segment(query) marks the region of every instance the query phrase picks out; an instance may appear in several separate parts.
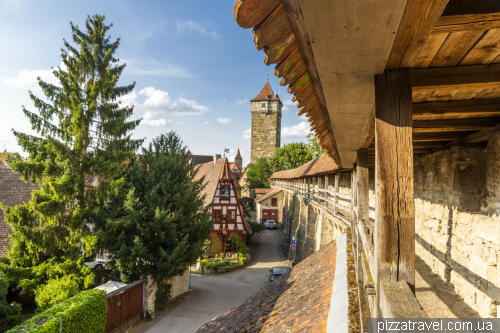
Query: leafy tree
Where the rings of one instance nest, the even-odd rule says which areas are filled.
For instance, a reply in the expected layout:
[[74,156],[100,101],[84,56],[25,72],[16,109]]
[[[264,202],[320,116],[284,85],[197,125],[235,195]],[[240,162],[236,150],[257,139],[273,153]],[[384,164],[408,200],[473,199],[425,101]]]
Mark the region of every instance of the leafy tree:
[[324,151],[318,143],[318,138],[312,132],[307,135],[308,142],[307,146],[312,158],[313,159],[318,157],[322,155]]
[[48,281],[48,283],[40,285],[35,292],[35,300],[37,304],[37,312],[42,312],[55,305],[75,295],[79,292],[78,280],[73,278],[71,275],[66,275],[61,278],[57,277]]
[[269,166],[273,172],[293,169],[298,167],[312,160],[312,154],[308,147],[309,146],[302,142],[298,142],[294,143],[286,144],[280,148],[276,148],[275,154],[269,160]]
[[5,156],[5,159],[7,163],[7,165],[10,165],[10,162],[17,160],[23,160],[20,154],[16,152],[14,153],[12,153],[5,151],[2,153],[0,153],[0,156]]
[[130,132],[138,125],[140,120],[129,121],[133,111],[133,107],[124,107],[117,101],[120,97],[132,91],[135,84],[124,86],[117,85],[126,64],[118,65],[114,55],[120,43],[119,39],[112,42],[107,33],[112,25],[106,25],[104,16],[96,15],[86,19],[86,32],[71,23],[73,41],[78,45],[78,50],[65,40],[61,56],[64,65],[54,69],[53,73],[61,85],[54,85],[37,79],[46,99],[42,99],[29,92],[30,97],[39,112],[35,113],[22,108],[38,136],[33,136],[13,130],[19,144],[29,155],[28,160],[16,159],[8,161],[13,170],[21,174],[24,181],[40,184],[40,190],[33,191],[31,200],[12,208],[0,205],[5,213],[5,219],[12,228],[12,244],[7,254],[12,267],[31,267],[33,276],[21,280],[18,286],[23,288],[23,292],[34,291],[37,285],[58,277],[69,275],[81,286],[88,287],[94,279],[91,269],[83,265],[83,258],[93,254],[97,239],[91,228],[104,223],[98,211],[112,193],[119,191],[124,182],[126,162],[142,144],[142,140],[132,140]]
[[0,332],[3,332],[21,323],[23,319],[21,312],[22,311],[21,304],[15,302],[7,303],[6,298],[8,292],[9,284],[10,286],[9,280],[3,270],[0,270]]
[[248,166],[247,178],[247,182],[246,186],[250,189],[261,188],[269,188],[270,184],[269,179],[273,172],[269,164],[268,159],[264,158],[258,158],[255,163],[250,163]]
[[129,282],[142,278],[149,274],[158,282],[160,295],[156,294],[160,304],[166,304],[164,300],[168,295],[168,286],[165,281],[181,274],[203,254],[204,240],[209,235],[213,222],[210,217],[209,206],[204,206],[204,198],[201,194],[203,187],[204,179],[194,180],[195,175],[194,164],[186,162],[185,147],[180,139],[173,131],[166,135],[162,135],[152,141],[148,148],[142,148],[142,155],[131,162],[131,168],[127,175],[126,190],[116,193],[111,199],[108,206],[110,214],[114,212],[114,217],[109,219],[104,229],[100,232],[100,236],[106,243],[102,245],[112,254],[111,264],[120,272],[122,282]]

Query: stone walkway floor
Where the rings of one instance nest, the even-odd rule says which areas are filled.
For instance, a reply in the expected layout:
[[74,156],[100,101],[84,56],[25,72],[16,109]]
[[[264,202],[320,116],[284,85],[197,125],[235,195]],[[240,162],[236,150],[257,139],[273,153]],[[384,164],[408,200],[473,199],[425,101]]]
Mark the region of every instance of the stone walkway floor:
[[416,297],[430,318],[480,318],[480,315],[463,301],[460,296],[455,293],[452,286],[444,282],[440,277],[433,273],[428,265],[420,258],[416,257],[415,267],[416,269]]

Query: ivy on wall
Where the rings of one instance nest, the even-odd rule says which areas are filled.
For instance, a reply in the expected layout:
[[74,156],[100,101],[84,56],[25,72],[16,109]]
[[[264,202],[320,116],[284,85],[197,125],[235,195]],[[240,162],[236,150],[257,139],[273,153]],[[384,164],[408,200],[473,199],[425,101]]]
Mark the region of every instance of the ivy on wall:
[[35,316],[21,324],[9,330],[5,333],[13,333],[21,331],[28,333],[50,333],[59,332],[59,325],[60,315],[63,315],[62,328],[62,332],[95,333],[104,333],[106,326],[107,306],[106,293],[101,290],[92,289],[83,292],[58,304]]

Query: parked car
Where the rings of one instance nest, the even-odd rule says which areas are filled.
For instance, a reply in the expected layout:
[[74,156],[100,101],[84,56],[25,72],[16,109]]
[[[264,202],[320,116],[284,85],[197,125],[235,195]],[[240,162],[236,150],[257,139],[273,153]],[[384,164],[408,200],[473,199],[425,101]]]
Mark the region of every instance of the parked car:
[[272,282],[278,278],[282,275],[289,271],[291,269],[288,267],[274,267],[268,271],[270,272],[269,276],[269,282]]
[[84,262],[84,266],[85,265],[93,269],[99,270],[100,269],[104,269],[106,266],[106,261],[101,259],[99,259],[89,262]]
[[265,227],[268,228],[272,228],[277,229],[277,223],[275,221],[271,220],[266,220],[264,223]]

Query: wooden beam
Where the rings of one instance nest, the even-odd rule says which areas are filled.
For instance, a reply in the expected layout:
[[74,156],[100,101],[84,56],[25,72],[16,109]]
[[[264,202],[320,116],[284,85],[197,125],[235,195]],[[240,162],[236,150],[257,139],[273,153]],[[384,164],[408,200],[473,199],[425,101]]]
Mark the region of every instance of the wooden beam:
[[[382,282],[406,281],[414,293],[415,289],[415,223],[413,159],[412,107],[411,68],[405,68],[397,70],[386,70],[383,74],[375,75],[375,89],[376,114],[375,130],[376,150],[375,167],[376,197],[375,254],[375,277],[378,291]],[[377,304],[380,304],[380,293],[377,292]],[[376,313],[374,317],[380,318],[382,314]]]
[[479,1],[475,0],[450,0],[443,12],[441,16],[464,16],[482,14],[496,13],[500,12],[500,2],[497,0],[483,0]]
[[319,103],[323,116],[327,121],[330,130],[325,132],[331,144],[331,148],[327,150],[329,154],[338,166],[342,169],[342,164],[333,132],[331,130],[331,123],[329,115],[327,111],[324,94],[320,79],[319,73],[317,69],[316,61],[312,49],[312,44],[306,26],[305,20],[300,2],[299,0],[282,0],[283,6],[291,26],[293,32],[295,36],[295,41],[297,44],[311,83],[318,98]]
[[334,203],[334,214],[337,214],[338,212],[338,207],[337,209],[338,203],[338,198],[337,194],[339,190],[339,181],[340,171],[337,171],[335,175],[334,192],[335,190]]
[[430,132],[471,131],[478,130],[482,130],[486,128],[490,128],[494,127],[498,123],[500,123],[500,118],[474,118],[470,119],[457,119],[435,120],[413,120],[413,133]]
[[445,116],[450,117],[454,117],[481,116],[485,117],[495,115],[500,115],[500,98],[496,98],[492,99],[482,99],[464,100],[441,102],[436,102],[414,103],[413,106],[413,120],[427,119],[435,117],[441,117]]
[[369,181],[368,158],[368,149],[363,148],[358,150],[357,155],[357,160],[356,164],[357,170],[357,192],[358,200],[357,198],[358,208],[357,207],[358,214],[358,220],[369,222]]
[[448,132],[441,133],[436,132],[432,133],[414,133],[413,140],[413,142],[427,142],[436,141],[440,142],[445,141],[451,141],[459,139],[463,139],[462,138],[467,135],[463,133],[446,133]]
[[434,152],[450,148],[456,146],[470,144],[483,142],[489,140],[492,134],[500,130],[500,124],[497,124],[496,126],[471,134],[463,138],[454,141],[432,151]]
[[412,83],[413,91],[426,91],[449,90],[474,89],[500,88],[500,64],[493,64],[491,65],[483,65],[461,66],[435,68],[415,69],[412,70]]
[[[414,140],[413,145],[413,147],[416,148],[434,148],[443,146],[445,144],[441,141],[437,142],[428,141],[430,142],[423,141],[425,142],[415,142]],[[374,150],[375,150],[375,143],[372,143],[368,148],[369,151]]]
[[381,294],[381,301],[380,305],[382,318],[428,318],[427,312],[425,312],[406,282],[400,281],[402,282],[385,282],[381,283],[380,287],[377,291]]
[[375,133],[375,105],[373,105],[369,118],[366,125],[364,134],[362,138],[360,148],[366,148],[372,143]]
[[490,14],[476,14],[466,15],[446,16],[442,16],[436,25],[433,31],[433,34],[442,33],[447,33],[467,31],[475,30],[479,31],[483,31],[500,28],[500,13],[494,13]]
[[386,69],[412,67],[425,43],[438,21],[449,0],[408,0],[387,62]]

